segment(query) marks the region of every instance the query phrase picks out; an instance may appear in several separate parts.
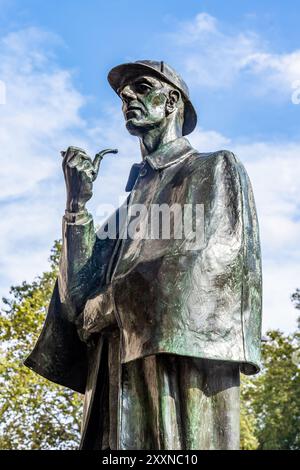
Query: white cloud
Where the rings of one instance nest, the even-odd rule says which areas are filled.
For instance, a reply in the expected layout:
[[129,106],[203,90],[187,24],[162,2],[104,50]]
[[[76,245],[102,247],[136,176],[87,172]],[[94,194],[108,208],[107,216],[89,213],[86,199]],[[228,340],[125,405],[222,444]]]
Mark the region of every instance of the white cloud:
[[1,217],[0,221],[1,247],[0,258],[2,295],[6,293],[10,285],[39,274],[46,265],[50,247],[54,239],[60,237],[60,215],[63,209],[63,183],[61,177],[59,151],[72,142],[83,145],[85,124],[80,117],[80,109],[86,100],[73,86],[71,73],[56,66],[52,47],[60,42],[55,36],[34,28],[17,32],[12,33],[0,39],[0,78],[6,85],[6,103],[0,106],[0,142],[1,150],[0,203]]
[[[54,240],[60,237],[60,230],[61,212],[59,211],[53,194],[50,195],[48,203],[44,197],[39,200],[41,194],[37,193],[35,198],[34,196],[29,199],[14,202],[1,208],[0,230],[1,236],[0,269],[1,275],[0,280],[1,296],[7,295],[9,286],[13,284],[19,284],[25,280],[30,281],[36,276],[40,274],[48,268],[48,259],[50,252],[50,248]],[[55,196],[63,201],[63,194],[62,193]]]
[[217,34],[218,30],[218,25],[217,19],[210,15],[206,13],[203,13],[196,15],[193,21],[187,22],[181,26],[182,28],[179,33],[181,35],[181,41],[184,41],[186,43],[192,43],[200,39],[203,33],[210,33]]
[[211,130],[203,130],[198,126],[193,133],[188,137],[193,146],[201,152],[208,152],[213,151],[217,149],[227,148],[228,145],[230,145],[231,141],[230,139],[215,131]]
[[272,329],[280,329],[286,332],[291,332],[295,330],[296,326],[296,321],[299,316],[299,310],[296,310],[291,301],[291,294],[299,287],[300,271],[299,255],[296,259],[270,260],[264,262],[263,269],[263,330]]
[[35,28],[30,28],[0,38],[0,78],[6,85],[6,104],[0,106],[0,135],[1,157],[0,190],[0,238],[0,286],[2,295],[6,294],[10,285],[31,279],[46,268],[49,251],[54,239],[61,237],[61,219],[64,209],[65,192],[62,172],[60,151],[70,145],[76,145],[95,152],[107,147],[119,147],[121,153],[117,156],[108,156],[104,159],[99,177],[95,185],[94,198],[90,205],[96,216],[96,223],[100,217],[99,208],[100,202],[113,202],[117,205],[119,193],[124,197],[126,178],[132,163],[139,159],[138,145],[127,133],[120,119],[116,121],[115,115],[120,116],[120,112],[102,112],[102,120],[90,126],[80,116],[81,109],[86,100],[74,86],[72,72],[61,68],[57,65],[54,52],[57,45],[62,46],[61,41],[55,36]]
[[232,146],[233,149],[245,164],[253,185],[259,218],[263,259],[263,274],[264,286],[263,290],[264,308],[263,322],[264,328],[280,328],[286,331],[292,331],[296,325],[297,312],[290,301],[290,296],[300,284],[300,211],[299,192],[300,170],[300,141],[298,142],[276,142],[254,143]]
[[0,286],[2,296],[8,291],[9,286],[25,279],[29,280],[46,268],[49,251],[54,239],[61,237],[61,219],[64,209],[65,194],[61,163],[60,151],[70,145],[76,145],[95,152],[105,147],[120,146],[120,154],[116,157],[107,156],[102,164],[100,175],[95,185],[95,196],[90,206],[96,212],[96,223],[101,214],[97,214],[99,201],[117,203],[119,191],[124,197],[124,193],[120,188],[125,188],[126,176],[133,161],[138,158],[138,149],[122,129],[121,121],[117,124],[112,112],[91,127],[80,116],[81,109],[87,100],[74,87],[72,73],[68,70],[62,69],[57,65],[54,53],[55,46],[62,44],[56,36],[35,28],[12,33],[0,40],[0,78],[6,85],[7,95],[6,104],[0,107],[0,138],[1,154],[0,193],[0,209],[1,213],[0,226],[1,241],[0,248]]
[[281,254],[285,255],[299,253],[298,246],[300,238],[299,195],[300,167],[300,140],[299,142],[285,143],[267,142],[238,145],[234,149],[246,164],[248,172],[252,180],[256,196],[258,202],[263,234],[266,241],[264,249],[266,253],[275,257]]
[[206,13],[199,13],[193,20],[181,23],[177,31],[167,36],[173,45],[175,56],[182,65],[182,69],[187,72],[188,80],[190,84],[214,89],[232,87],[239,79],[250,80],[247,84],[247,90],[255,94],[271,92],[278,96],[290,97],[293,83],[300,78],[300,49],[287,53],[275,54],[261,36],[252,31],[235,32],[226,32],[217,19]]
[[84,103],[84,99],[73,86],[71,72],[54,67],[51,58],[51,50],[47,54],[47,48],[58,40],[53,36],[36,29],[32,28],[27,30],[9,34],[0,40],[0,79],[6,84],[6,104],[0,107],[0,137],[3,162],[0,178],[0,199],[4,199],[10,196],[24,195],[31,191],[36,184],[55,173],[59,156],[58,149],[63,148],[76,128],[82,129],[84,124],[79,115],[79,110]]

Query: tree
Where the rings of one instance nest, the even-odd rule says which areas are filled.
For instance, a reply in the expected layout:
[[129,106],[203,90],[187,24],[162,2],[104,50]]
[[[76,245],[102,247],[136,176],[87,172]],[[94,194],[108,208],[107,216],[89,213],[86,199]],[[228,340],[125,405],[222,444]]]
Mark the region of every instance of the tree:
[[[243,427],[250,418],[250,437],[256,437],[258,444],[257,449],[286,449],[291,450],[300,449],[300,379],[299,354],[300,332],[298,331],[291,335],[285,335],[277,330],[267,331],[267,341],[262,344],[262,355],[263,365],[261,373],[256,377],[244,381],[242,391],[243,412],[245,417]],[[247,441],[244,437],[244,443],[246,449]]]
[[300,309],[300,289],[296,289],[295,293],[292,294],[291,299],[294,304],[296,309]]
[[241,376],[241,400],[240,423],[240,446],[241,450],[254,450],[258,448],[259,444],[256,434],[257,422],[256,416],[252,404],[253,400],[254,392],[256,385],[254,380],[246,376]]
[[60,242],[55,242],[50,259],[50,270],[44,273],[32,283],[23,282],[20,286],[12,287],[10,293],[12,297],[3,299],[4,307],[0,314],[0,421],[0,449],[73,449],[77,447],[79,442],[82,400],[80,395],[40,377],[23,365],[23,361],[32,349],[42,327],[57,274],[60,246]]
[[[300,289],[296,289],[296,291],[292,294],[291,299],[294,304],[295,308],[299,310],[300,310]],[[298,327],[300,330],[300,315],[297,320],[298,322]]]
[[[266,333],[266,339],[262,344],[262,371],[256,376],[243,379],[241,389],[241,449],[287,449],[291,450],[300,449],[300,326],[300,316],[298,322],[298,328],[293,334],[287,335],[278,330],[271,330]],[[290,297],[296,308],[300,310],[300,288]]]

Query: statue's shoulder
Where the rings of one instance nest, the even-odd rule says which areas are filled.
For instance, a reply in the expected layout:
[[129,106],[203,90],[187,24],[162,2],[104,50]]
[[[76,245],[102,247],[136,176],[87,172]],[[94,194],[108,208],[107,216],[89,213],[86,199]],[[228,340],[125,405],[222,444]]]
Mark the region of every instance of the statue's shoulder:
[[234,169],[239,172],[240,170],[244,171],[244,167],[236,155],[232,151],[226,150],[219,150],[214,152],[200,153],[196,149],[191,162],[193,169],[197,171],[197,169],[202,170],[204,166],[213,170],[218,169],[222,169],[227,170]]
[[195,163],[196,163],[200,164],[206,162],[212,165],[216,165],[222,162],[227,162],[235,165],[239,165],[240,164],[240,160],[238,158],[232,151],[228,150],[219,150],[212,152],[210,152],[202,153],[196,150],[195,151],[194,155]]
[[248,174],[243,164],[233,152],[228,150],[219,150],[215,152],[203,153],[195,151],[192,157],[189,174],[190,174],[191,178],[196,179],[196,181],[205,179],[212,182],[210,184],[222,184],[222,182],[226,184],[230,181],[234,181],[244,189],[252,191],[252,185]]

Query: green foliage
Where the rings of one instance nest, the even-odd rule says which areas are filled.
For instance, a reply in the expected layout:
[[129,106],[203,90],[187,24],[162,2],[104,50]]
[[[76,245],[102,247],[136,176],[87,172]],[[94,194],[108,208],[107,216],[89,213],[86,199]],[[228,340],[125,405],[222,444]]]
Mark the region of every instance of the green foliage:
[[300,309],[300,289],[296,289],[295,293],[292,294],[291,299],[294,304],[296,309]]
[[[300,289],[296,289],[296,291],[292,294],[291,299],[294,304],[295,308],[299,310],[300,310]],[[300,330],[300,315],[297,320],[298,322],[298,327]]]
[[240,424],[240,448],[243,450],[254,450],[258,448],[259,444],[258,440],[256,436],[257,419],[252,406],[253,397],[255,397],[255,382],[247,376],[241,375],[241,401]]
[[81,395],[47,381],[24,366],[22,362],[32,349],[42,327],[57,273],[60,248],[59,242],[55,242],[50,259],[50,271],[46,272],[31,284],[24,282],[20,286],[12,287],[10,292],[11,296],[8,300],[3,298],[4,306],[0,316],[0,449],[73,449],[77,447],[79,442],[82,399]]
[[267,332],[267,341],[263,343],[262,348],[263,368],[261,373],[252,379],[247,378],[243,382],[241,391],[242,395],[242,448],[247,449],[250,441],[254,443],[253,438],[257,440],[258,445],[253,447],[264,450],[273,449],[282,449],[291,450],[300,449],[300,376],[299,349],[300,335],[299,330],[292,335],[287,336],[276,330]]

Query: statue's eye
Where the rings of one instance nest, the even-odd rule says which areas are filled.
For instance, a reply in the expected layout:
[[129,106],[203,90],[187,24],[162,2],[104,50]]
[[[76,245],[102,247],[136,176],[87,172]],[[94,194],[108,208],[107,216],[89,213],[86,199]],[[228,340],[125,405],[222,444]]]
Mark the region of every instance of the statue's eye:
[[140,82],[142,83],[136,83],[135,86],[137,92],[140,93],[146,93],[151,88],[148,84],[144,83]]

